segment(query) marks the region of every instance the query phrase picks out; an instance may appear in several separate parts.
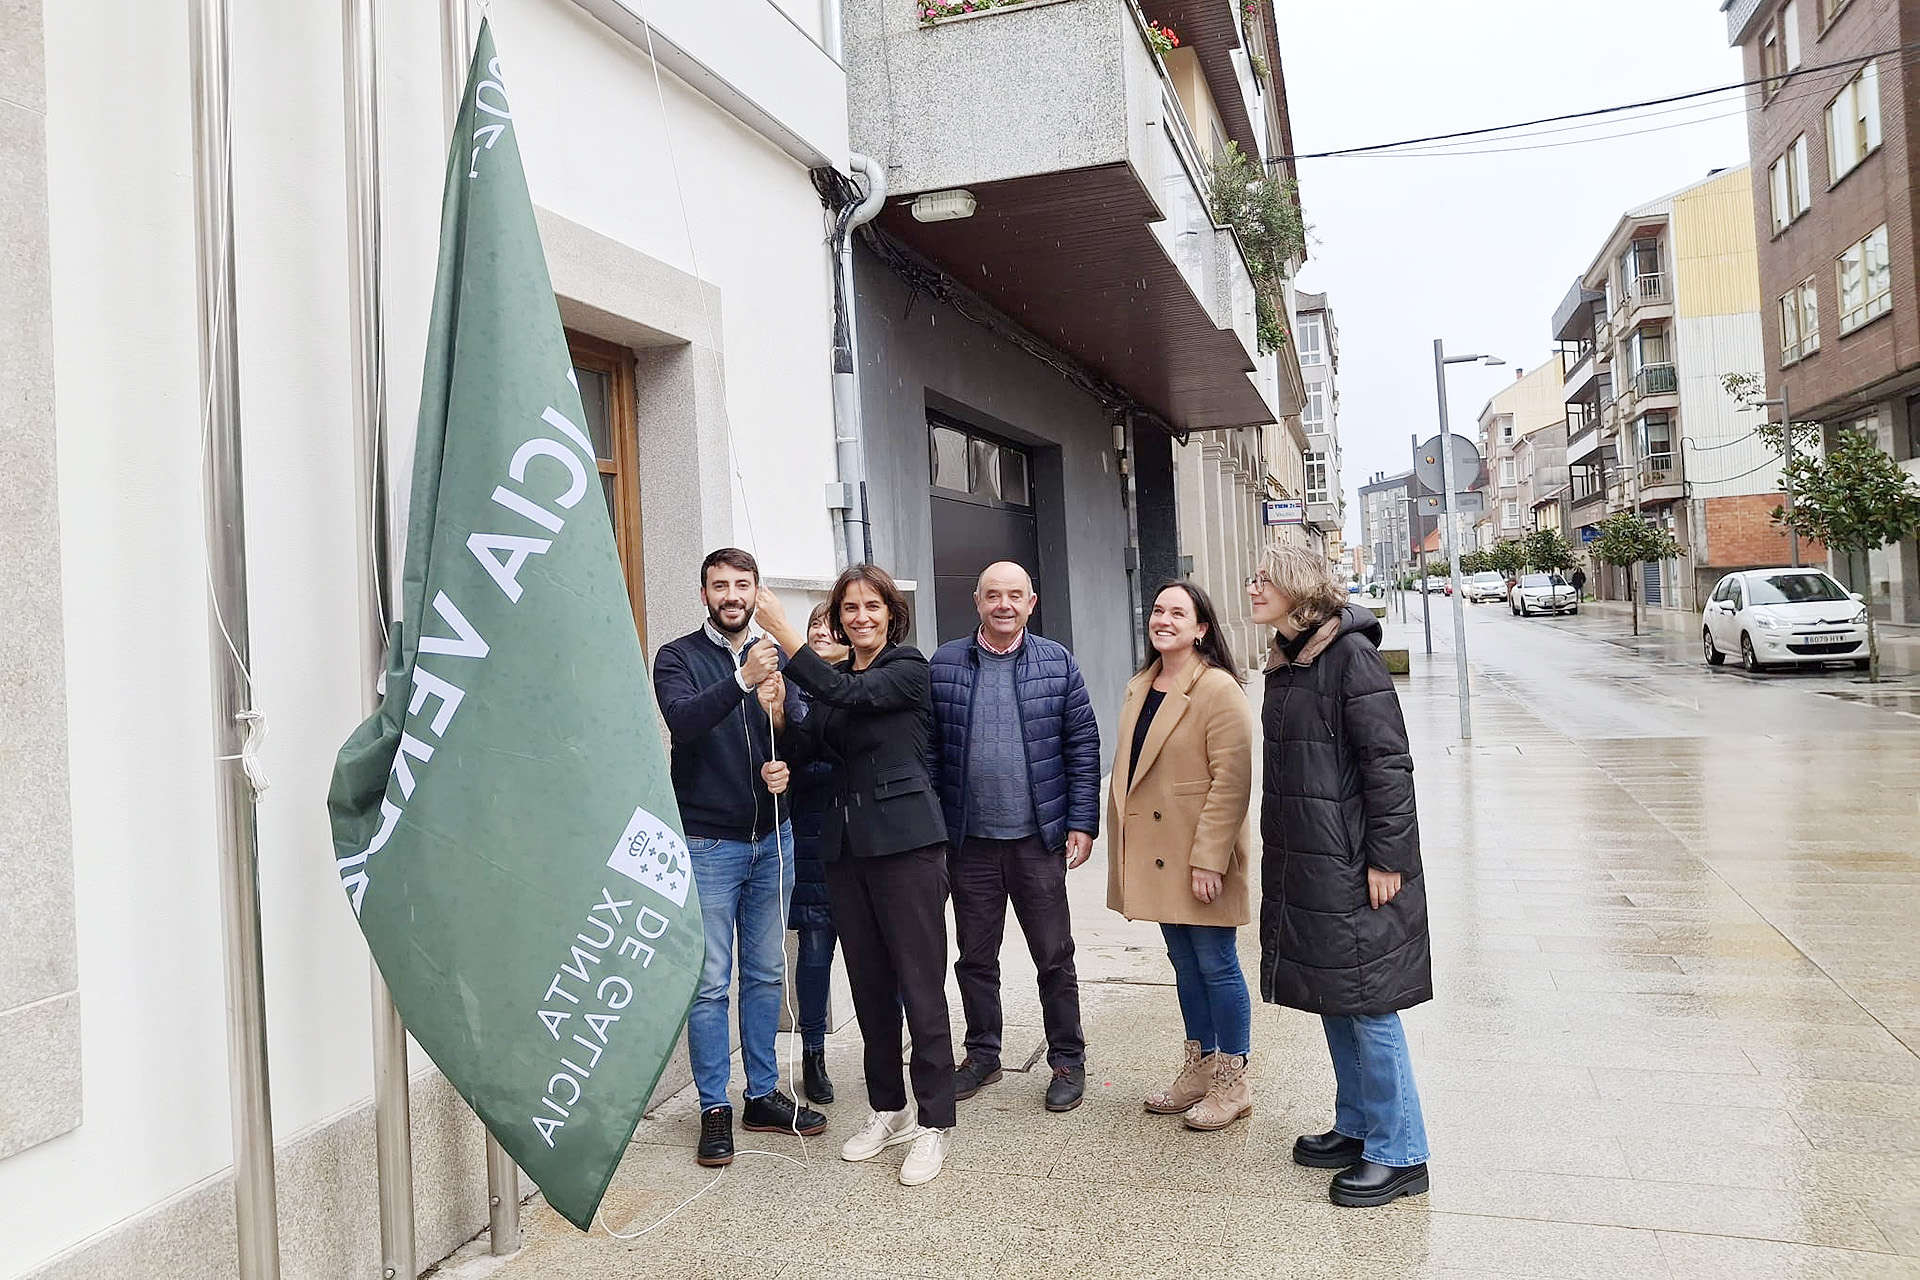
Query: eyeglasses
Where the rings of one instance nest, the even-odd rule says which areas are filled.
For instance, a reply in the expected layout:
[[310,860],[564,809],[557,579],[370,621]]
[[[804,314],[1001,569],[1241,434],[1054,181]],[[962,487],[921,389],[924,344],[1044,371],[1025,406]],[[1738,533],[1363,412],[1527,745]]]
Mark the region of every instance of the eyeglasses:
[[1271,588],[1275,585],[1272,579],[1264,571],[1245,578],[1244,584],[1247,589],[1263,591]]

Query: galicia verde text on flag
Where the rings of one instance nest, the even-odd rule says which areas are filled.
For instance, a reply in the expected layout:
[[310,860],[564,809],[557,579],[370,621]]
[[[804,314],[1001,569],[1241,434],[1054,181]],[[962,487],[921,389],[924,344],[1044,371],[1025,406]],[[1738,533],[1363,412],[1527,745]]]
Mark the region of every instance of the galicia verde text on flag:
[[408,1029],[561,1215],[586,1230],[682,1028],[704,955],[699,910],[655,707],[565,339],[541,248],[491,31],[483,22],[448,165],[437,280],[419,419],[402,593],[382,704],[340,751],[328,803],[341,883]]

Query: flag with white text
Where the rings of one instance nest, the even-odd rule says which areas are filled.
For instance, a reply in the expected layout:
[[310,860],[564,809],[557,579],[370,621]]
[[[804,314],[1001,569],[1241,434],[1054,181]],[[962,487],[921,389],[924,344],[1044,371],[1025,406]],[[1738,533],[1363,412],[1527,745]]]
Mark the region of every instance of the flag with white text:
[[407,1028],[560,1214],[586,1230],[683,1026],[704,955],[699,908],[646,667],[618,558],[599,469],[540,244],[507,95],[488,25],[482,24],[449,159],[407,534],[401,607],[380,707],[340,752],[328,801],[340,881]]

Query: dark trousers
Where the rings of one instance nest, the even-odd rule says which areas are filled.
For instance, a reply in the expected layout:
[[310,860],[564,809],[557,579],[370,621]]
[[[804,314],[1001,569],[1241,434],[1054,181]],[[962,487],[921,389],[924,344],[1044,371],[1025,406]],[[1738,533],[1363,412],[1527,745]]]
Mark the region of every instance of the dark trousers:
[[798,958],[794,970],[799,1026],[804,1050],[823,1050],[827,1028],[833,956],[837,932],[831,923],[823,925],[803,925],[798,930]]
[[907,1100],[902,1064],[902,1005],[912,1040],[911,1076],[920,1125],[947,1130],[955,1124],[952,1045],[945,991],[946,949],[945,907],[948,885],[946,847],[938,845],[896,854],[858,859],[846,854],[826,864],[829,899],[847,969],[864,1046],[864,1066],[869,1104],[875,1111],[892,1112],[904,1108]]
[[1063,853],[1047,850],[1037,835],[1015,840],[966,839],[953,863],[953,900],[960,955],[955,967],[967,1024],[966,1054],[982,1063],[999,1063],[1003,1046],[999,959],[1009,899],[1035,962],[1050,1067],[1082,1065],[1085,1053]]

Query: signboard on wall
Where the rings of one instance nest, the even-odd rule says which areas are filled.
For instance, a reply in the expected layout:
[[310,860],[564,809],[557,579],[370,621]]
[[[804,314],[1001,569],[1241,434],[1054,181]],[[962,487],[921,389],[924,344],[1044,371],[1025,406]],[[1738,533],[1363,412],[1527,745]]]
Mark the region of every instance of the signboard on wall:
[[1269,526],[1305,524],[1305,505],[1302,500],[1287,500],[1268,500],[1263,503],[1263,524]]

